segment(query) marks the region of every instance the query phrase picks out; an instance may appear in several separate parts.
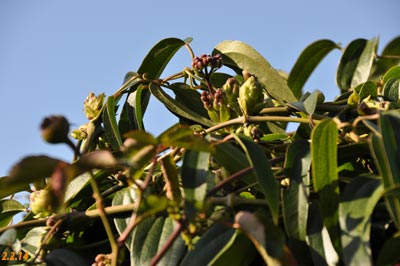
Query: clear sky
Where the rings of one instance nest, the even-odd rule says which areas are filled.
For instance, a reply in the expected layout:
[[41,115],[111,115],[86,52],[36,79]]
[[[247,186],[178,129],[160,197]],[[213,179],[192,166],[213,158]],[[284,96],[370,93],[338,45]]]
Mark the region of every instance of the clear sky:
[[[64,114],[76,128],[86,122],[83,112],[83,101],[90,92],[111,94],[119,88],[126,72],[135,71],[150,48],[158,41],[166,37],[193,38],[192,46],[196,54],[210,53],[216,44],[224,40],[241,40],[253,46],[275,67],[289,72],[302,49],[316,40],[327,38],[344,45],[356,38],[380,37],[381,46],[400,34],[400,0],[346,0],[326,1],[316,0],[270,1],[266,0],[250,1],[219,0],[187,1],[137,1],[119,0],[115,1],[97,0],[37,0],[33,1],[11,0],[0,0],[0,176],[6,175],[12,165],[26,155],[45,154],[71,161],[72,153],[67,147],[46,144],[41,139],[38,127],[43,117],[53,114]],[[305,90],[321,89],[330,100],[338,93],[335,82],[336,67],[340,56],[340,51],[334,51],[325,60],[306,85]],[[145,125],[149,131],[156,135],[172,125],[173,121],[167,110],[159,104],[152,103],[145,117]],[[183,49],[166,74],[180,71],[191,63],[187,52]]]

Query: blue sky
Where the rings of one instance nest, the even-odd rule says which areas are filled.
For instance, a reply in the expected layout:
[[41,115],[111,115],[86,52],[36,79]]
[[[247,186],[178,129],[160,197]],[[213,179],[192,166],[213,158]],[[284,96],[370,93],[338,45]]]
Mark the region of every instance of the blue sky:
[[[71,0],[67,1],[51,0],[24,1],[20,0],[0,0],[0,7],[0,168],[0,176],[6,175],[11,166],[26,155],[45,154],[71,161],[72,153],[67,147],[46,144],[41,139],[38,127],[43,117],[53,114],[64,114],[76,128],[85,122],[82,102],[90,92],[111,94],[118,89],[126,72],[135,71],[150,48],[158,41],[166,37],[193,38],[192,46],[196,54],[210,53],[215,45],[224,40],[241,40],[253,46],[276,68],[289,71],[303,48],[314,41],[326,38],[345,45],[355,38],[371,38],[379,35],[381,47],[399,34],[400,17],[398,13],[400,6],[399,0],[347,0],[325,1],[318,0],[288,1],[182,1],[139,1]],[[340,55],[340,51],[334,51],[325,60],[306,85],[305,90],[321,89],[330,100],[338,93],[335,82],[335,72]],[[157,135],[172,124],[174,120],[162,106],[153,101],[145,118],[145,125],[150,132]],[[166,74],[180,71],[191,63],[187,52],[183,49],[172,62]]]

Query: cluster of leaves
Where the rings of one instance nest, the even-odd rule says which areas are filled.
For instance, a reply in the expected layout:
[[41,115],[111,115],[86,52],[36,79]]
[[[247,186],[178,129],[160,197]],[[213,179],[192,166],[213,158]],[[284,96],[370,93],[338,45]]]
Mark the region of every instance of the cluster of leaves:
[[[14,166],[8,176],[0,178],[0,241],[3,263],[17,264],[78,265],[224,265],[389,265],[399,262],[400,236],[400,155],[398,151],[400,131],[400,37],[393,40],[377,55],[378,39],[356,39],[343,49],[331,40],[315,41],[302,52],[290,73],[277,72],[255,49],[240,41],[226,41],[217,45],[211,55],[195,56],[187,40],[172,38],[162,40],[151,49],[137,72],[128,72],[121,88],[111,96],[90,94],[83,104],[88,123],[71,132],[78,144],[73,143],[68,137],[69,125],[63,116],[53,116],[45,119],[41,125],[43,138],[50,143],[65,143],[74,149],[75,155],[71,163],[41,155],[26,157]],[[337,81],[340,94],[333,102],[326,102],[321,91],[303,92],[303,88],[310,75],[327,54],[336,49],[343,51],[337,72]],[[146,132],[143,119],[151,96],[157,98],[180,121],[156,137]],[[176,52],[186,46],[192,59],[191,66],[172,76],[161,78],[164,69]],[[22,191],[31,191],[29,208],[9,196]],[[21,212],[27,212],[22,220],[12,225],[13,216]],[[291,133],[287,128],[288,123],[297,125]],[[16,260],[10,261],[10,254],[21,254]]]

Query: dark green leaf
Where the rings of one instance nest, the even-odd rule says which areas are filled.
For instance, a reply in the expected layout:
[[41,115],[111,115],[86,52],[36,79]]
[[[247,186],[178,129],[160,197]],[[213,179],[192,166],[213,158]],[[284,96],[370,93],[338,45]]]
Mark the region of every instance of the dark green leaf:
[[107,140],[113,149],[114,150],[118,151],[119,150],[122,143],[121,135],[120,134],[116,119],[116,108],[114,98],[115,97],[112,96],[108,97],[104,112],[103,113],[103,121],[105,133]]
[[307,232],[307,218],[309,203],[309,194],[310,176],[309,172],[311,163],[311,156],[309,144],[306,140],[300,140],[291,144],[288,148],[286,155],[284,169],[285,167],[285,175],[291,178],[289,188],[282,191],[283,199],[283,215],[286,231],[289,236],[298,240],[305,241]]
[[400,35],[389,42],[384,49],[381,55],[378,59],[376,63],[373,68],[372,74],[371,75],[372,79],[380,79],[383,74],[390,68],[399,64],[400,62]]
[[344,91],[348,89],[356,86],[359,84],[367,81],[371,71],[371,69],[375,56],[378,40],[376,37],[371,40],[361,39],[357,39],[351,42],[346,48],[340,60],[339,66],[337,72],[337,83],[340,89]]
[[174,99],[162,90],[159,86],[152,84],[150,86],[150,90],[152,94],[167,107],[170,111],[176,115],[198,123],[205,126],[209,127],[213,125],[213,122],[200,115],[183,104]]
[[246,137],[242,137],[239,142],[241,142],[244,146],[245,153],[250,164],[254,169],[258,182],[264,195],[273,219],[274,223],[278,225],[279,211],[279,187],[274,175],[269,164],[268,159],[261,147]]
[[143,86],[141,83],[137,88],[134,95],[135,101],[135,108],[134,108],[136,120],[138,127],[139,130],[145,130],[143,122],[142,101],[142,96]]
[[8,189],[0,189],[0,199],[20,191],[30,191],[29,184],[34,182],[41,181],[48,177],[50,177],[53,172],[55,168],[61,161],[44,155],[37,156],[32,156],[26,157],[16,164],[12,168],[8,176],[0,178],[0,187]]
[[208,152],[212,151],[213,146],[203,137],[198,135],[195,135],[192,129],[188,127],[181,126],[180,124],[177,124],[168,129],[164,132],[157,138],[160,144],[165,146],[180,147],[187,149],[198,151],[208,151]]
[[210,153],[187,150],[184,155],[182,167],[181,169],[182,181],[185,197],[185,207],[189,220],[193,219],[195,214],[198,209],[202,210],[204,201],[206,194],[207,186],[206,179],[208,172]]
[[325,119],[313,129],[311,139],[312,167],[314,190],[319,193],[322,219],[324,224],[328,230],[334,246],[336,250],[340,250],[340,233],[338,217],[339,189],[337,167],[337,146],[338,132],[336,124],[332,119]]
[[381,250],[377,260],[376,265],[381,266],[392,265],[396,265],[400,259],[400,253],[398,252],[400,249],[400,235],[396,234],[391,238],[387,241],[386,241]]
[[26,208],[22,204],[15,200],[11,199],[6,199],[4,200],[0,200],[0,228],[8,225],[9,223],[12,219],[15,214],[22,212],[27,212]]
[[213,259],[209,264],[213,266],[238,265],[250,265],[257,255],[257,251],[252,243],[240,230],[236,230],[231,239],[227,243]]
[[304,49],[297,60],[291,71],[287,82],[293,93],[298,100],[301,95],[303,86],[306,82],[314,70],[326,55],[330,53],[334,48],[339,48],[337,44],[330,40],[320,40],[311,44]]
[[360,101],[361,101],[369,96],[373,98],[373,99],[377,97],[378,92],[377,91],[378,89],[376,83],[375,83],[371,81],[367,81],[367,82],[361,84],[357,86],[354,90],[355,90],[359,93],[359,97]]
[[383,89],[383,95],[385,99],[385,100],[397,103],[400,102],[400,77],[398,78],[392,78],[385,82]]
[[208,265],[219,253],[227,244],[231,239],[235,232],[235,230],[227,227],[221,224],[215,224],[204,233],[196,244],[193,250],[189,251],[182,261],[181,266],[201,266]]
[[282,104],[285,102],[295,102],[296,98],[284,79],[279,74],[269,63],[265,58],[250,46],[240,41],[225,41],[218,44],[214,49],[213,54],[222,54],[224,65],[237,70],[238,69],[246,70],[255,75],[261,83],[263,83],[268,93]]
[[[199,92],[190,88],[190,86],[184,83],[174,83],[167,87],[170,89],[174,92],[175,96],[175,100],[179,103],[185,106],[192,111],[196,113],[201,117],[208,119],[208,114],[201,100],[201,96]],[[188,121],[185,117],[180,117],[185,120],[183,121],[190,124],[191,124],[196,121]]]
[[214,87],[219,88],[220,88],[226,83],[227,79],[231,78],[232,76],[228,74],[224,73],[216,72],[217,73],[213,73],[211,77],[211,82]]
[[342,232],[341,237],[343,249],[343,258],[346,265],[369,265],[373,264],[371,253],[370,242],[371,215],[377,203],[382,196],[384,191],[383,187],[379,179],[366,176],[360,176],[353,179],[343,192],[339,206],[339,219]]

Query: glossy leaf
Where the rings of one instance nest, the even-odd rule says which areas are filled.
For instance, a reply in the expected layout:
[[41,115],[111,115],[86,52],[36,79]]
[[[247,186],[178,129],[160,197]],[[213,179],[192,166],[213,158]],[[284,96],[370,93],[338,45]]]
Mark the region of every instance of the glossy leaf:
[[250,46],[249,45],[239,41],[225,41],[220,43],[214,48],[213,55],[220,53],[223,58],[223,64],[234,69],[239,69],[246,70],[255,75],[261,83],[263,83],[269,95],[283,104],[285,102],[295,102],[296,98],[289,87],[286,82],[264,57]]
[[0,228],[8,225],[13,218],[13,216],[21,212],[26,212],[27,210],[24,205],[23,205],[17,201],[12,199],[6,199],[4,200],[0,200]]
[[267,158],[264,152],[261,147],[246,137],[242,137],[239,142],[243,144],[245,153],[250,166],[252,166],[256,175],[258,183],[264,195],[273,219],[274,223],[278,225],[279,211],[279,187]]
[[400,102],[400,77],[398,78],[392,78],[385,82],[383,89],[383,95],[385,100],[397,103]]
[[50,177],[60,160],[49,157],[42,155],[37,156],[32,156],[26,157],[19,162],[15,165],[11,169],[8,176],[0,178],[0,187],[8,189],[0,189],[0,199],[15,193],[22,191],[30,191],[29,184],[35,182],[44,180],[45,178]]
[[324,40],[317,41],[311,44],[304,49],[297,60],[291,71],[287,82],[293,93],[298,100],[302,93],[302,89],[304,85],[314,70],[322,60],[324,58],[335,48],[339,48],[337,44],[330,40]]
[[366,98],[369,97],[376,98],[378,94],[377,90],[378,90],[376,83],[375,83],[371,81],[367,81],[367,82],[361,84],[357,86],[354,90],[355,90],[358,92],[359,96],[359,100],[361,101]]
[[[185,106],[192,111],[196,113],[201,117],[208,119],[208,114],[201,100],[201,96],[199,92],[193,89],[188,85],[184,83],[174,83],[167,87],[172,90],[175,95],[175,100],[179,103]],[[189,120],[184,117],[179,117],[182,119],[182,123],[187,124],[192,124],[196,121]]]
[[[114,206],[131,204],[136,202],[138,197],[138,193],[136,188],[133,186],[131,186],[117,192],[113,199],[112,204]],[[127,217],[129,218],[114,218],[114,223],[117,229],[119,234],[123,234],[122,233],[125,229],[129,223],[131,217]],[[128,237],[124,243],[129,250],[131,250],[132,246],[133,239],[132,236],[134,233],[129,236]]]
[[208,151],[208,152],[212,151],[213,147],[203,136],[195,135],[192,129],[188,127],[183,126],[178,124],[171,127],[164,132],[157,138],[159,143],[167,147],[169,146],[174,147],[179,147],[192,150],[199,151]]
[[400,78],[400,66],[396,66],[391,68],[383,75],[382,80],[384,83],[393,78]]
[[384,191],[383,187],[379,179],[366,176],[360,176],[353,179],[343,192],[339,206],[339,219],[342,232],[341,238],[343,249],[343,258],[346,265],[369,265],[373,264],[370,242],[371,215],[377,203],[383,195]]
[[309,195],[311,156],[309,143],[304,140],[300,140],[291,144],[288,148],[286,155],[284,169],[285,167],[285,175],[290,177],[290,186],[286,189],[282,190],[282,202],[283,214],[286,231],[289,237],[291,237],[301,241],[305,241],[307,233],[307,218],[309,203]]
[[312,169],[314,190],[319,194],[320,199],[321,213],[324,224],[328,230],[334,246],[338,250],[340,250],[340,236],[338,216],[339,193],[339,189],[337,167],[337,146],[338,132],[336,124],[332,119],[325,119],[313,129],[311,138]]
[[210,153],[204,152],[199,152],[191,150],[187,150],[184,155],[183,164],[181,169],[182,183],[184,191],[185,199],[185,207],[189,220],[193,219],[195,214],[198,210],[203,208],[203,202],[205,198],[207,188],[206,177],[208,173],[209,162],[210,158]]
[[373,79],[380,79],[383,74],[390,68],[399,64],[400,62],[400,35],[389,42],[385,47],[380,57],[377,58],[377,62],[374,66],[371,77]]
[[377,37],[371,40],[361,39],[357,39],[351,42],[346,48],[340,60],[339,66],[337,72],[337,83],[340,89],[346,90],[359,84],[367,81],[370,74],[377,47],[378,41]]
[[339,261],[339,257],[333,246],[327,229],[323,224],[321,217],[320,207],[318,201],[315,200],[310,203],[309,207],[307,229],[307,238],[306,238],[314,264],[312,265],[338,265]]
[[180,265],[183,266],[200,266],[209,265],[209,264],[229,242],[236,231],[221,224],[216,224],[211,227],[204,233],[196,244],[193,250],[190,250],[186,255]]
[[103,121],[105,134],[107,138],[107,140],[113,149],[114,150],[119,150],[122,144],[122,140],[117,123],[116,118],[116,113],[115,109],[116,109],[114,98],[115,97],[112,96],[108,97],[105,109],[103,113]]
[[150,88],[150,92],[160,101],[173,113],[179,116],[198,123],[205,126],[209,127],[213,125],[213,123],[208,119],[198,114],[194,111],[191,110],[191,109],[174,99],[162,90],[159,86],[152,84],[151,84],[149,88]]
[[[138,129],[141,130],[145,130],[143,122],[143,118],[144,114],[142,110],[142,106],[146,106],[148,104],[142,104],[142,93],[144,89],[142,84],[140,84],[137,88],[134,95],[135,105],[134,103],[135,109],[134,107],[136,121]],[[148,99],[144,99],[147,101],[148,101]]]

